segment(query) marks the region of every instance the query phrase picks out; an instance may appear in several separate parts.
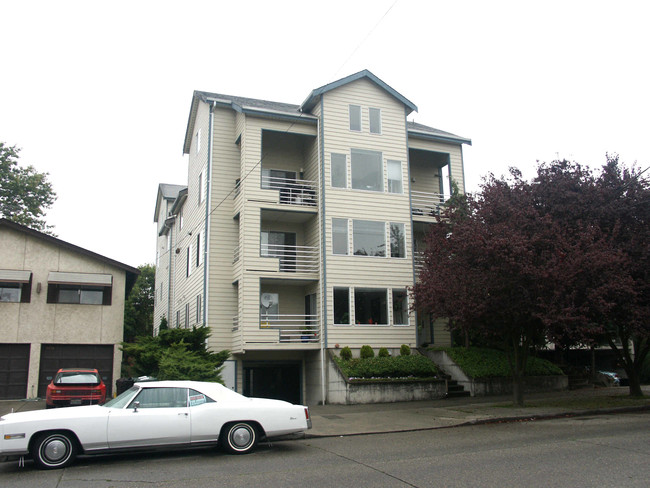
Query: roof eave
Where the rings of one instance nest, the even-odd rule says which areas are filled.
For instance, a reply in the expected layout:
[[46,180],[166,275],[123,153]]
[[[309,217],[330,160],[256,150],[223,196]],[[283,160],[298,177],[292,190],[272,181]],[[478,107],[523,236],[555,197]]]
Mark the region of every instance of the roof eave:
[[471,139],[464,138],[460,137],[447,136],[439,135],[418,131],[408,130],[409,137],[411,137],[439,142],[444,142],[448,143],[472,145]]

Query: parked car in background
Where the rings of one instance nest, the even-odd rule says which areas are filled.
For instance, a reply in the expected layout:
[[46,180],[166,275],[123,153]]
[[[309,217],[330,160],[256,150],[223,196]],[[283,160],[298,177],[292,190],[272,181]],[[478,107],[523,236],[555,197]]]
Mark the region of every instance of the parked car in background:
[[243,454],[250,452],[261,438],[268,438],[301,432],[312,428],[308,407],[277,400],[244,397],[217,383],[185,381],[138,382],[127,391],[102,405],[13,413],[0,417],[0,457],[29,455],[40,469],[62,468],[72,463],[78,454],[96,454],[119,451],[134,450],[172,449],[220,445],[230,453]]
[[106,387],[97,369],[69,368],[71,369],[59,369],[47,388],[46,395],[46,408],[100,404],[104,403],[106,399]]
[[621,386],[621,381],[618,373],[611,371],[599,371],[596,373],[600,376],[596,380],[606,386]]

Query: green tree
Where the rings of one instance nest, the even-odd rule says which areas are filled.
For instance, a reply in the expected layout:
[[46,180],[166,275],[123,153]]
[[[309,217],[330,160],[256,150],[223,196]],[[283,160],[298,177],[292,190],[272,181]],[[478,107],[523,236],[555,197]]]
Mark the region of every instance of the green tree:
[[17,223],[48,234],[52,234],[52,226],[47,225],[44,216],[46,210],[50,208],[56,199],[56,194],[47,178],[48,174],[37,172],[33,166],[22,167],[18,165],[18,161],[20,149],[15,146],[8,146],[0,141],[0,216]]
[[153,318],[155,283],[155,266],[151,264],[146,264],[138,267],[140,273],[125,303],[124,320],[124,338],[125,342],[133,342],[137,336],[149,336],[153,334]]
[[124,354],[127,365],[125,374],[129,376],[139,376],[144,375],[153,376],[161,380],[189,380],[222,382],[220,374],[223,363],[230,356],[230,352],[226,350],[215,353],[207,350],[206,342],[211,332],[208,327],[195,327],[191,329],[182,329],[178,328],[161,330],[158,336],[138,336],[133,343],[123,342],[121,348]]

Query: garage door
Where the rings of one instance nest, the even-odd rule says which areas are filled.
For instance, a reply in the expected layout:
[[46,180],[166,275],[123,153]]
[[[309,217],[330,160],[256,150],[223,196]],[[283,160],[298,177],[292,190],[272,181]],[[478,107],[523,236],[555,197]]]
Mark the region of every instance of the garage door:
[[114,345],[82,345],[60,344],[42,344],[41,349],[41,354],[39,376],[39,397],[44,398],[47,386],[60,368],[97,368],[107,388],[107,397],[112,396],[112,385],[113,357]]
[[27,389],[29,364],[30,344],[0,344],[0,399],[23,399],[27,397]]
[[270,362],[266,363],[244,362],[243,366],[244,374],[244,395],[251,397],[276,399],[283,400],[296,404],[301,404],[301,376],[300,371],[301,367],[300,363],[276,363]]

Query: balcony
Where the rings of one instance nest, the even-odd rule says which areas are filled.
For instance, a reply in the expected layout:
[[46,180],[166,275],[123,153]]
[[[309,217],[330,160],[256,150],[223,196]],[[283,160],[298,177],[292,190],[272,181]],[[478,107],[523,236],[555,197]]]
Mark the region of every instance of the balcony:
[[279,272],[304,273],[314,273],[318,272],[319,266],[319,247],[261,243],[261,253],[262,257],[279,258]]
[[263,174],[261,182],[262,189],[278,191],[278,203],[282,205],[294,205],[306,207],[313,207],[317,206],[317,187],[316,182],[292,178],[274,176],[267,174]]
[[444,195],[439,193],[432,193],[417,191],[411,191],[411,212],[414,217],[426,217],[433,218],[439,215],[441,207],[445,201]]
[[417,275],[418,277],[423,268],[425,263],[425,259],[424,252],[420,251],[413,251],[414,268],[416,277]]
[[259,328],[263,330],[277,329],[278,333],[278,343],[318,343],[320,339],[320,331],[318,315],[306,315],[270,314],[261,316]]

